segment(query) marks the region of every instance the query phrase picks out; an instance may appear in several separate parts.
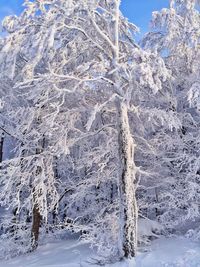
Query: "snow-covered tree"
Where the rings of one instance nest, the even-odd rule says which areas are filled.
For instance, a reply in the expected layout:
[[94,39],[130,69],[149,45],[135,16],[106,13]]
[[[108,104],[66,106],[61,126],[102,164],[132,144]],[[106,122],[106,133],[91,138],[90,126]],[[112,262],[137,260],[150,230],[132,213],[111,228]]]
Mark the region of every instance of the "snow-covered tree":
[[185,226],[186,231],[190,221],[199,218],[199,154],[198,150],[199,144],[199,103],[199,55],[199,29],[200,21],[198,1],[190,1],[184,0],[182,1],[170,1],[170,8],[165,8],[158,12],[154,12],[152,21],[153,31],[145,36],[143,43],[146,49],[150,49],[159,53],[164,58],[167,68],[171,71],[173,79],[165,84],[165,89],[168,93],[169,97],[169,109],[173,112],[177,114],[180,122],[180,129],[172,134],[166,130],[162,129],[155,134],[155,141],[159,143],[158,148],[159,149],[158,156],[161,159],[160,164],[162,167],[162,181],[159,185],[155,183],[157,199],[155,204],[159,218],[167,227],[172,229]]
[[[148,141],[148,130],[158,121],[168,123],[170,117],[161,111],[159,105],[152,102],[156,100],[155,94],[162,89],[162,83],[170,76],[162,59],[155,53],[143,51],[135,42],[133,37],[136,27],[120,14],[120,0],[78,1],[51,0],[53,1],[25,1],[26,7],[20,17],[7,17],[2,24],[9,34],[4,38],[1,48],[1,66],[6,76],[12,80],[12,90],[18,104],[13,108],[13,120],[18,121],[16,131],[22,141],[13,159],[2,162],[2,186],[1,199],[3,204],[17,209],[17,213],[24,220],[24,213],[27,209],[32,219],[33,249],[37,246],[41,216],[47,223],[52,212],[54,217],[59,210],[58,206],[65,198],[66,226],[76,231],[85,230],[84,237],[96,245],[100,252],[104,251],[110,259],[135,257],[137,247],[137,233],[138,211],[136,196],[136,190],[142,170],[142,157],[145,153],[139,153]],[[154,106],[154,112],[149,108]],[[138,158],[136,165],[135,154]]]

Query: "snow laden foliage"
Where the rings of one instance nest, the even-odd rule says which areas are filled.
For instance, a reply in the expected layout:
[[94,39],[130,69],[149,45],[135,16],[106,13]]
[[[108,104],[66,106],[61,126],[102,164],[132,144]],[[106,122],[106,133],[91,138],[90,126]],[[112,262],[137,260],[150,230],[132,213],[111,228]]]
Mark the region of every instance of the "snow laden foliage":
[[[171,231],[181,231],[185,232],[196,227],[194,222],[199,220],[199,179],[200,175],[199,154],[199,141],[200,133],[199,128],[200,124],[199,115],[199,76],[200,72],[199,65],[199,39],[200,35],[199,28],[200,23],[199,4],[197,1],[171,1],[170,9],[163,9],[159,12],[153,12],[152,24],[154,28],[153,32],[147,34],[144,38],[142,44],[148,51],[155,51],[163,56],[167,68],[171,71],[172,79],[166,83],[163,90],[166,91],[169,97],[169,108],[171,113],[175,113],[181,124],[177,131],[170,133],[164,127],[157,131],[152,138],[153,143],[157,143],[157,147],[156,158],[161,162],[158,166],[162,173],[159,179],[156,174],[157,179],[151,184],[149,190],[144,184],[142,192],[148,195],[151,191],[152,197],[144,197],[142,202],[148,216],[156,218]],[[148,203],[152,198],[154,205],[149,208]]]
[[[136,255],[138,239],[138,211],[148,217],[148,208],[152,210],[156,207],[152,191],[158,187],[165,192],[170,192],[167,180],[157,179],[160,174],[170,173],[165,159],[161,153],[170,151],[171,142],[167,140],[175,135],[179,137],[183,121],[188,117],[180,117],[173,107],[169,88],[173,69],[167,68],[158,50],[144,50],[135,43],[133,36],[137,28],[120,13],[120,0],[90,0],[68,1],[62,0],[40,1],[28,1],[24,3],[25,9],[19,17],[12,16],[4,19],[3,25],[8,34],[0,42],[0,58],[1,100],[4,104],[0,116],[5,139],[13,137],[13,146],[3,147],[2,153],[7,153],[8,157],[2,160],[0,172],[1,178],[0,205],[7,210],[8,222],[3,227],[1,239],[12,243],[10,254],[15,255],[36,249],[40,238],[40,231],[55,231],[63,228],[67,231],[75,232],[97,249],[102,263],[107,261],[112,262],[125,258],[130,258]],[[1,256],[8,255],[5,248]],[[9,92],[10,98],[5,92],[6,87]],[[180,163],[172,159],[174,165]],[[170,211],[165,209],[163,216]],[[161,196],[166,199],[166,193]],[[14,230],[10,231],[10,225]]]

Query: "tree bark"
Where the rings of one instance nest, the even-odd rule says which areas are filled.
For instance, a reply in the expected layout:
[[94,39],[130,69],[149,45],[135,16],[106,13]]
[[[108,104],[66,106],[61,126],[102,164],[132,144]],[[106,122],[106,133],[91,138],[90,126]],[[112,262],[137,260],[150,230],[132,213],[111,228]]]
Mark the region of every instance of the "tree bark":
[[38,247],[39,234],[39,230],[41,217],[38,206],[37,204],[34,204],[33,211],[33,216],[32,231],[31,230],[32,236],[32,244],[31,249],[34,250]]
[[[38,246],[39,235],[39,231],[41,220],[41,216],[38,203],[37,202],[37,194],[40,194],[37,192],[35,192],[35,187],[33,190],[33,207],[32,224],[32,228],[31,232],[32,240],[31,249],[32,251],[36,249]],[[36,149],[36,154],[40,154],[43,152],[45,145],[45,139],[44,136],[41,142],[41,148]],[[38,166],[37,168],[36,175],[40,175],[41,171],[42,173],[41,167]]]
[[[135,194],[136,188],[136,173],[137,169],[134,162],[134,152],[135,146],[134,141],[131,134],[128,115],[128,110],[126,100],[119,98],[117,102],[119,125],[118,133],[120,169],[119,180],[119,185],[118,183],[119,190],[120,212],[120,227],[119,246],[120,254],[123,254],[123,257],[128,258],[135,257],[137,248],[137,225],[138,215],[137,204]],[[119,39],[120,24],[119,26],[120,12],[120,0],[115,0],[115,8],[114,36],[114,44],[115,48],[113,51],[113,69],[119,69],[119,54],[120,50]],[[120,97],[122,92],[121,89],[120,73],[118,71],[114,73],[113,81],[116,87],[116,91]]]
[[121,101],[119,109],[119,121],[120,119],[119,128],[119,154],[120,158],[121,170],[119,181],[119,195],[121,207],[120,212],[121,222],[120,220],[121,228],[121,237],[120,235],[121,243],[121,248],[123,252],[125,258],[130,258],[136,256],[137,244],[137,228],[138,212],[136,198],[135,194],[136,188],[136,179],[135,177],[137,169],[134,162],[134,154],[135,146],[133,138],[131,134],[129,122],[127,105]]
[[5,136],[3,132],[1,132],[0,146],[0,163],[2,163],[3,159],[3,152],[4,138]]

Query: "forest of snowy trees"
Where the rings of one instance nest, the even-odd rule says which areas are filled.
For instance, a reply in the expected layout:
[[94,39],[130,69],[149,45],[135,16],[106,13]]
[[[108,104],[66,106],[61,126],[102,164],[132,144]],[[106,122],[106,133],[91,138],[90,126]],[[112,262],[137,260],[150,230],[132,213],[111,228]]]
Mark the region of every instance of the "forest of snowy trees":
[[4,34],[0,39],[0,259],[34,251],[46,236],[63,239],[66,233],[75,233],[79,239],[88,242],[97,250],[102,262],[113,262],[126,258],[135,257],[138,249],[161,235],[168,236],[172,234],[200,237],[200,76],[200,6],[197,0],[171,0],[168,7],[152,13],[151,32],[145,34],[140,43],[134,40],[138,28],[124,17],[120,10],[120,0],[24,0],[24,10],[20,16],[9,16],[2,21]]

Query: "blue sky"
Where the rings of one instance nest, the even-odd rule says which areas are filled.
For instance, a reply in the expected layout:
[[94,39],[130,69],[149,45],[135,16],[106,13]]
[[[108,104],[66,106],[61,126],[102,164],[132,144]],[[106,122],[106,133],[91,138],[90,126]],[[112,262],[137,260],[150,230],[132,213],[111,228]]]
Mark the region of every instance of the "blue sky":
[[[148,27],[151,16],[152,11],[156,10],[160,10],[161,8],[166,7],[168,6],[169,0],[122,0],[121,9],[124,15],[129,18],[130,21],[134,23],[139,27],[140,27],[142,33],[148,30]],[[21,12],[22,8],[21,6],[23,2],[23,0],[0,0],[0,19],[1,21],[3,17],[7,15],[14,14],[18,14]]]
[[121,0],[121,9],[124,15],[129,18],[129,20],[135,24],[140,28],[142,33],[146,32],[148,30],[150,19],[151,21],[151,16],[152,12],[156,10],[160,10],[164,7],[168,7],[169,5],[169,0]]

